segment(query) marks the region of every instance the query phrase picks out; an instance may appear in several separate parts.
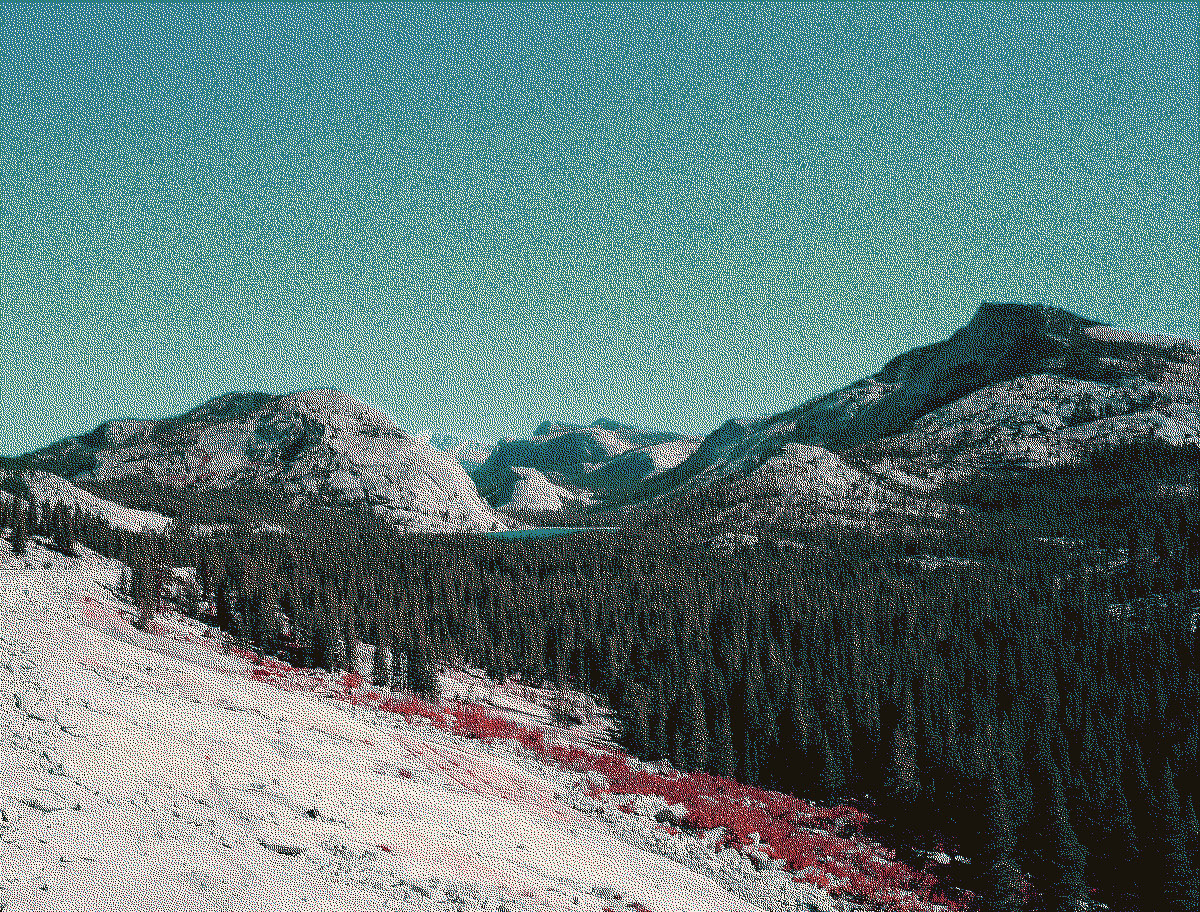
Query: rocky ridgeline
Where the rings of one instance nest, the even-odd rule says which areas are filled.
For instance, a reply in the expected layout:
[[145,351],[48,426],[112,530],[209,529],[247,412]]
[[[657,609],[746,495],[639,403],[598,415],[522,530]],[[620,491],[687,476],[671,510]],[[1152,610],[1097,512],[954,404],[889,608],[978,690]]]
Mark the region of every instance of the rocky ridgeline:
[[712,433],[680,464],[648,479],[641,493],[664,503],[701,492],[716,493],[722,513],[706,517],[708,524],[726,531],[805,524],[828,517],[863,518],[882,510],[912,509],[913,502],[926,499],[919,512],[944,513],[948,507],[927,496],[948,479],[988,471],[1067,464],[1106,447],[1151,438],[1176,445],[1200,446],[1200,342],[1136,334],[1092,322],[1062,309],[1027,304],[984,304],[967,325],[945,341],[912,350],[893,359],[878,373],[784,413],[755,420],[731,420]]
[[89,434],[65,440],[29,455],[33,467],[71,479],[88,478],[104,480],[143,475],[164,486],[196,490],[256,488],[330,505],[364,504],[408,531],[487,531],[505,527],[503,521],[484,503],[458,460],[401,431],[388,417],[342,393],[329,390],[312,390],[278,398],[256,393],[235,393],[218,397],[179,417],[158,421],[108,421]]

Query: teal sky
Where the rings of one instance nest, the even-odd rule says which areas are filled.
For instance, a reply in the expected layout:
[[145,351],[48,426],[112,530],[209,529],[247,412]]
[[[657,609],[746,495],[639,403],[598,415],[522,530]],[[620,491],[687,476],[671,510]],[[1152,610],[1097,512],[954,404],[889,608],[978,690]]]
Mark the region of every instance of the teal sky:
[[523,437],[546,417],[589,423],[599,416],[704,435],[728,418],[771,414],[872,372],[898,352],[948,336],[985,300],[1040,300],[1139,331],[1199,338],[1197,5],[973,5],[583,6],[0,6],[0,453],[20,453],[117,417],[167,417],[229,390],[338,387],[393,416],[401,427]]

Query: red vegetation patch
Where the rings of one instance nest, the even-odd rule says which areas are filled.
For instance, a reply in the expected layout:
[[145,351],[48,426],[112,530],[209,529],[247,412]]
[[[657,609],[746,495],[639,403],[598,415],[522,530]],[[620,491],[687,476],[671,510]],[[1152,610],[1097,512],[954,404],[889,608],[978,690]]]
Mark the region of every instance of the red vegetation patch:
[[[425,718],[433,725],[471,739],[517,743],[544,760],[576,773],[597,772],[607,780],[607,788],[590,787],[591,795],[658,796],[671,805],[683,805],[685,828],[700,832],[723,829],[716,847],[730,846],[782,861],[796,882],[808,882],[834,895],[881,906],[893,912],[931,912],[937,908],[955,912],[972,902],[970,894],[955,902],[936,892],[937,878],[896,860],[894,852],[861,837],[869,817],[853,806],[819,807],[805,800],[700,772],[687,773],[653,771],[619,753],[596,751],[550,741],[542,729],[520,725],[486,712],[476,705],[457,703],[442,708],[410,695],[386,694],[364,686],[362,675],[348,672],[333,680],[322,672],[295,668],[281,661],[239,650],[230,650],[251,662],[250,678],[288,689],[308,689],[355,705],[412,718]],[[634,812],[633,800],[618,805],[624,813]],[[630,902],[633,912],[650,912],[642,905]],[[669,825],[667,832],[680,833],[680,829]]]

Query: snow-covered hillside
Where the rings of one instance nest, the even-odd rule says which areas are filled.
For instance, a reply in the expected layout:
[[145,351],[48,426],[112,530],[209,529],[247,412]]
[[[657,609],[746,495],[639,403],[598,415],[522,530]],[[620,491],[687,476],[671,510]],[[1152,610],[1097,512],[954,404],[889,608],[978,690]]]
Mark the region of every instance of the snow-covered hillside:
[[216,398],[177,418],[160,421],[113,421],[86,435],[68,439],[29,455],[34,467],[70,478],[112,479],[146,474],[157,483],[184,489],[260,488],[329,504],[365,504],[404,529],[426,531],[486,531],[505,527],[503,521],[484,504],[458,459],[400,431],[390,418],[342,393],[331,390],[311,390],[277,398],[258,393],[235,393]]
[[569,731],[554,727],[543,710],[544,693],[488,682],[475,672],[451,672],[443,684],[458,701],[437,707],[367,688],[355,674],[337,678],[222,649],[210,627],[168,611],[142,632],[129,625],[130,608],[115,592],[121,566],[82,548],[74,559],[32,543],[21,558],[0,541],[0,701],[7,707],[0,728],[0,907],[9,912],[52,910],[414,910],[738,912],[760,909],[829,912],[854,908],[813,884],[856,890],[889,908],[935,908],[908,892],[921,881],[879,847],[852,834],[856,812],[847,808],[826,810],[710,777],[680,776],[585,745],[606,743],[605,727],[581,700],[573,713],[590,721]]
[[559,511],[567,502],[578,501],[586,504],[593,502],[586,494],[573,492],[552,482],[538,470],[520,466],[513,466],[508,470],[507,481],[501,481],[491,500],[499,508],[508,511],[550,512]]
[[[573,498],[565,486],[596,492],[626,492],[649,477],[680,464],[696,447],[700,440],[676,434],[635,428],[605,419],[601,419],[588,427],[559,422],[544,421],[529,439],[504,440],[498,443],[485,462],[470,473],[479,489],[493,505],[518,509],[510,503],[518,479],[530,483],[521,486],[524,491],[534,487],[539,502],[546,503],[556,497],[561,501]],[[540,479],[560,489],[552,492]],[[526,470],[537,472],[531,476]]]
[[487,460],[494,447],[478,438],[443,432],[428,432],[414,436],[427,442],[436,449],[454,456],[469,473]]

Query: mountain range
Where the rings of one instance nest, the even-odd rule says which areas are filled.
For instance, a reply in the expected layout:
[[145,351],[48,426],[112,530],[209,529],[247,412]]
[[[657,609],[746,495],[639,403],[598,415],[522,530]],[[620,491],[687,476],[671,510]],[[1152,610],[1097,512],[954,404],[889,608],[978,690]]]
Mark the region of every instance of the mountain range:
[[1198,368],[1200,342],[1126,332],[1044,305],[985,303],[970,322],[945,341],[911,350],[891,360],[878,373],[784,413],[752,420],[730,420],[711,434],[681,464],[649,478],[634,497],[659,506],[702,497],[723,504],[702,518],[712,528],[741,531],[811,524],[814,518],[867,516],[880,510],[945,512],[936,492],[951,480],[1073,463],[1107,448],[1147,439],[1184,447],[1200,447]]
[[1093,451],[1150,438],[1178,446],[1200,447],[1199,342],[1129,333],[1044,304],[984,303],[970,322],[944,341],[905,352],[865,379],[771,417],[729,420],[703,439],[600,419],[590,426],[546,421],[527,439],[502,440],[489,451],[481,442],[441,434],[427,441],[407,435],[383,414],[338,391],[312,390],[279,397],[258,393],[229,393],[167,420],[116,420],[21,457],[21,466],[71,480],[148,479],[157,485],[184,490],[260,489],[329,506],[363,504],[407,531],[490,531],[512,526],[514,513],[554,513],[571,504],[583,511],[633,504],[654,513],[688,501],[708,504],[699,524],[711,530],[747,533],[891,511],[944,512],[937,491],[950,479],[1079,461]]

